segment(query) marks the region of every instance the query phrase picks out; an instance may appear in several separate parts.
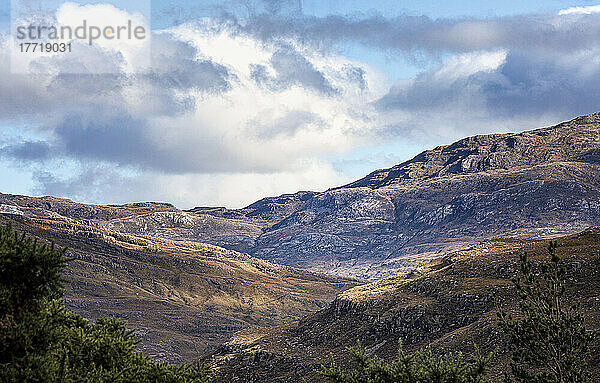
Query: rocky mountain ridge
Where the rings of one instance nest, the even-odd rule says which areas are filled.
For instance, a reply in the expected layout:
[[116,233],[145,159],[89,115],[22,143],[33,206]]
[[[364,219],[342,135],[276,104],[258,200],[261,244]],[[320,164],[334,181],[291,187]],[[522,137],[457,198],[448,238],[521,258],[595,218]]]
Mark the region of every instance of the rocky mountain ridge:
[[407,183],[407,180],[424,180],[454,174],[468,174],[498,169],[508,170],[562,162],[575,162],[596,163],[600,162],[600,132],[597,125],[600,121],[600,114],[593,114],[556,125],[519,133],[493,134],[468,137],[446,146],[441,146],[421,153],[412,159],[388,169],[377,170],[362,179],[342,187],[367,187],[376,189],[394,184]]

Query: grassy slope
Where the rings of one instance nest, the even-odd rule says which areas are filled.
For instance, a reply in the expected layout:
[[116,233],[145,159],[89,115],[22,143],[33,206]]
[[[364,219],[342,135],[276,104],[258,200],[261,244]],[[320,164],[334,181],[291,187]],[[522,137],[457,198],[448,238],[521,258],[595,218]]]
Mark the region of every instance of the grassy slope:
[[205,351],[227,340],[233,332],[249,326],[271,326],[289,323],[323,307],[341,291],[358,284],[344,279],[323,276],[301,270],[271,264],[244,254],[209,245],[118,233],[64,218],[30,218],[2,213],[0,223],[11,222],[16,229],[69,248],[68,254],[75,259],[68,266],[65,273],[67,306],[87,318],[92,319],[105,314],[116,315],[128,320],[130,326],[137,329],[142,339],[140,349],[159,360],[179,361],[197,358]]

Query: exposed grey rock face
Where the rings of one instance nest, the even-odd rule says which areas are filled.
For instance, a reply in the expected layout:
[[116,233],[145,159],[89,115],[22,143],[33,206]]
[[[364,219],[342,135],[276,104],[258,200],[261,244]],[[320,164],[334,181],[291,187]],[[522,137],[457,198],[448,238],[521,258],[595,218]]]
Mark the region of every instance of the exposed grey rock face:
[[56,214],[88,220],[116,231],[175,239],[210,243],[251,254],[273,262],[331,274],[373,280],[412,268],[435,257],[494,236],[548,237],[576,232],[600,222],[600,114],[593,114],[554,126],[516,134],[500,134],[469,137],[452,144],[426,151],[408,161],[388,169],[378,170],[351,184],[320,193],[304,192],[263,199],[243,209],[207,208],[201,207],[183,212],[170,205],[149,203],[102,207],[78,204],[50,198],[37,200],[14,196],[0,196],[0,203],[15,206],[2,209],[28,209],[31,214]]

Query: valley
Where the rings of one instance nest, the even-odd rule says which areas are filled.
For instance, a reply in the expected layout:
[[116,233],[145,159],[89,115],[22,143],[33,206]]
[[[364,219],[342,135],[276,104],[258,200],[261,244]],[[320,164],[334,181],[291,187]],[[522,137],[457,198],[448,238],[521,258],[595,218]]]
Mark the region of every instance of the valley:
[[582,302],[591,328],[600,328],[600,142],[600,113],[552,126],[519,133],[474,136],[423,152],[410,160],[390,168],[378,170],[355,182],[321,192],[306,191],[264,198],[244,208],[198,207],[186,211],[164,202],[140,202],[121,205],[91,205],[60,198],[0,194],[0,224],[11,224],[18,231],[68,249],[70,261],[65,272],[66,307],[91,320],[107,314],[125,319],[141,339],[138,350],[156,360],[176,363],[201,359],[213,366],[222,382],[280,382],[316,379],[314,372],[329,354],[343,364],[349,359],[345,348],[359,341],[373,354],[390,361],[396,354],[399,339],[410,352],[429,345],[436,354],[459,351],[470,354],[476,344],[486,353],[500,346],[493,372],[497,376],[509,361],[496,324],[495,310],[498,303],[513,311],[515,307],[514,289],[510,281],[517,271],[518,254],[525,251],[542,258],[549,238],[559,238],[559,252],[569,272],[568,298]]

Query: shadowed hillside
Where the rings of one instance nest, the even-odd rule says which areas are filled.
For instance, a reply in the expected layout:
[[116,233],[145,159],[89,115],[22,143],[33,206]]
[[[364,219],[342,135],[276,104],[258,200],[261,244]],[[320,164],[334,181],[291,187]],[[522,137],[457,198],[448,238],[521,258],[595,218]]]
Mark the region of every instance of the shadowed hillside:
[[[508,312],[515,312],[517,300],[515,289],[510,279],[519,271],[519,254],[525,251],[535,260],[547,259],[547,240],[500,239],[485,242],[436,260],[408,273],[401,273],[379,281],[357,287],[340,294],[330,306],[292,325],[268,330],[248,330],[237,333],[228,344],[215,351],[210,360],[218,367],[222,382],[275,382],[298,381],[303,377],[311,381],[315,378],[314,370],[327,361],[330,352],[340,364],[348,363],[349,356],[344,346],[353,346],[359,340],[371,354],[390,360],[396,357],[398,340],[402,341],[405,349],[410,352],[428,345],[438,354],[459,351],[472,354],[476,343],[484,353],[499,349],[492,365],[492,375],[500,376],[509,361],[506,340],[497,325],[496,304],[500,303]],[[581,303],[588,328],[600,329],[600,228],[595,227],[573,236],[559,238],[557,253],[562,259],[567,270],[567,298]],[[597,337],[592,369],[597,379],[600,375],[600,362],[597,358],[600,342]]]

